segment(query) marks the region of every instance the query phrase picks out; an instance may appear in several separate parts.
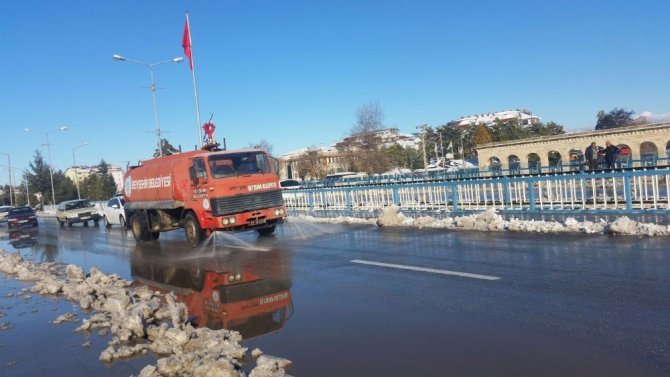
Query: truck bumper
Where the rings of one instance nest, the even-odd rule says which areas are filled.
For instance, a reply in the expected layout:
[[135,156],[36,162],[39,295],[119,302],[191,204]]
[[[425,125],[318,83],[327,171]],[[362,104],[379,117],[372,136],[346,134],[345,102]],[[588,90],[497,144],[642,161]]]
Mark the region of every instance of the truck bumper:
[[280,206],[242,213],[229,215],[205,218],[202,222],[202,228],[205,229],[229,231],[241,231],[255,229],[260,229],[273,226],[284,221],[287,216],[285,206]]

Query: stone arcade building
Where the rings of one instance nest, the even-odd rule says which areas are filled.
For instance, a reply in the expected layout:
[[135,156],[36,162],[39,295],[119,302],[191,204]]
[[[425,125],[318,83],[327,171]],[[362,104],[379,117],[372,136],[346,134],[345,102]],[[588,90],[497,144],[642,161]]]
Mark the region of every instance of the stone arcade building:
[[539,163],[544,166],[568,164],[571,159],[581,155],[587,146],[592,142],[596,142],[598,146],[604,147],[607,140],[620,147],[627,147],[631,150],[629,156],[632,160],[666,158],[670,158],[670,122],[663,123],[623,127],[613,129],[594,131],[570,133],[554,136],[484,144],[477,147],[479,165],[481,169],[498,166],[503,169],[526,168],[530,165]]

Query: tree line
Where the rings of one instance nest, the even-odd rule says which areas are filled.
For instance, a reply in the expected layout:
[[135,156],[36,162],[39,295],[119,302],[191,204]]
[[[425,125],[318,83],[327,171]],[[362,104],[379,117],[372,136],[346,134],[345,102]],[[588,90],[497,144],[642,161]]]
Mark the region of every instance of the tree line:
[[[402,146],[398,144],[388,145],[382,140],[380,132],[384,129],[384,111],[378,102],[370,102],[358,108],[355,114],[355,123],[344,140],[336,145],[339,160],[340,170],[373,174],[386,172],[394,168],[417,169],[423,168],[425,162],[433,161],[450,153],[454,159],[476,159],[476,147],[487,143],[561,134],[565,132],[563,126],[554,122],[523,125],[517,120],[502,121],[497,120],[490,126],[482,124],[463,127],[453,127],[445,124],[434,127],[426,125],[420,126],[418,131],[412,135],[421,139],[418,149]],[[318,147],[311,147],[292,163],[293,172],[301,179],[323,179],[328,173],[325,160]]]
[[[51,204],[52,199],[51,180],[49,168],[40,151],[36,150],[28,170],[24,176],[24,182],[15,186],[15,205],[24,205],[28,203],[25,183],[28,182],[28,192],[30,196],[30,204],[34,206],[38,203],[43,204]],[[95,201],[107,200],[115,194],[117,190],[113,177],[105,160],[101,159],[99,163],[88,176],[79,181],[79,191],[82,199],[89,199]],[[67,177],[61,169],[53,171],[53,183],[55,200],[57,204],[63,201],[76,199],[78,198],[76,182]],[[7,184],[3,191],[2,200],[3,204],[9,204],[9,188]]]

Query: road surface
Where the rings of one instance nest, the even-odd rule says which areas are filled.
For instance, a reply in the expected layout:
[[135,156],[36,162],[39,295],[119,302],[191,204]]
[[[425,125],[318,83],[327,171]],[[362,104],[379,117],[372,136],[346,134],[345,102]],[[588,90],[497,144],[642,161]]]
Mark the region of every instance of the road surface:
[[[278,229],[276,236],[261,240],[253,234],[215,236],[211,243],[194,253],[190,251],[181,231],[161,234],[161,239],[138,247],[130,234],[118,228],[59,228],[53,220],[41,219],[38,235],[22,237],[1,232],[0,248],[44,261],[78,264],[86,269],[93,267],[160,288],[184,289],[188,299],[206,306],[212,292],[202,287],[206,276],[239,276],[249,289],[224,293],[274,310],[266,316],[253,313],[255,321],[237,315],[233,304],[225,309],[229,321],[199,318],[213,326],[229,325],[247,334],[246,347],[258,347],[271,354],[291,359],[294,364],[289,373],[298,376],[405,376],[409,375],[450,376],[670,376],[670,252],[667,238],[616,237],[601,235],[546,235],[505,232],[467,232],[330,225],[293,221]],[[66,311],[75,311],[76,305],[48,298],[5,297],[5,292],[17,292],[22,283],[2,279],[0,310],[7,315],[1,319],[14,327],[0,332],[0,363],[3,375],[39,375],[45,372],[77,370],[102,376],[136,374],[144,365],[155,362],[152,356],[106,365],[96,359],[110,337],[71,333],[76,324],[54,325],[45,323]],[[21,240],[16,249],[8,238]],[[80,347],[88,339],[91,347]]]

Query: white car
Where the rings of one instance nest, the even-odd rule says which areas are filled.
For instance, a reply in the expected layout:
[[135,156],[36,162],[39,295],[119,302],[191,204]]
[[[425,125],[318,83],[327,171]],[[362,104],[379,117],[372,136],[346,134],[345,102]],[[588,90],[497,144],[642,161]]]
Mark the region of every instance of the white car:
[[0,222],[8,221],[7,220],[7,218],[9,211],[12,207],[10,206],[0,206]]
[[123,198],[119,196],[115,196],[108,201],[104,208],[103,213],[103,219],[106,227],[109,228],[113,225],[118,225],[123,228],[127,227],[126,226],[126,221],[124,207],[125,202]]

